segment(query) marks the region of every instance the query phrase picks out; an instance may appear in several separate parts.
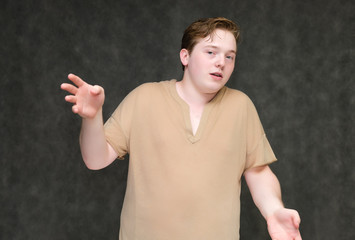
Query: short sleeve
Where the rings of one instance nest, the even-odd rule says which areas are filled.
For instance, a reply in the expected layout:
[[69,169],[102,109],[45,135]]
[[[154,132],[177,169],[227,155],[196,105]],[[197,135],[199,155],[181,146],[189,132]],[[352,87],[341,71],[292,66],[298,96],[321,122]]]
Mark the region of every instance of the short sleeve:
[[136,89],[135,89],[125,97],[123,101],[119,105],[111,116],[104,125],[104,129],[105,133],[106,141],[111,145],[118,155],[118,159],[123,159],[125,155],[129,152],[129,139],[132,120],[136,96]]
[[247,103],[247,129],[246,127],[247,135],[247,153],[246,160],[245,169],[248,169],[269,164],[277,160],[268,140],[265,133],[261,123],[256,109],[254,105],[250,99]]

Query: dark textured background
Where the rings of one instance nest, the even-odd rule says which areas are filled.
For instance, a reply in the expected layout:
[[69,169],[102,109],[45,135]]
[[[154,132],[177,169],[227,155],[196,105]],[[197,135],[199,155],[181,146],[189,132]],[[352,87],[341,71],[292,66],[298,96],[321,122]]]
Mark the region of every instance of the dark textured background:
[[[354,51],[354,1],[338,1],[319,0],[301,1],[263,0],[218,1],[184,0],[146,1],[142,0],[96,1],[1,1],[0,18],[0,70],[1,74],[0,93],[1,124],[0,135],[1,140],[0,239],[117,239],[120,213],[124,194],[128,160],[117,161],[107,168],[99,171],[89,171],[82,162],[78,142],[81,120],[71,113],[71,105],[64,102],[64,94],[59,87],[71,71],[90,83],[102,85],[106,91],[104,118],[108,117],[126,94],[141,83],[182,77],[182,73],[178,55],[182,32],[189,23],[201,17],[224,16],[238,22],[242,28],[242,42],[239,47],[236,69],[228,85],[246,92],[255,103],[270,141],[279,160],[272,167],[282,184],[284,202],[289,207],[298,209],[302,218],[301,230],[304,239],[321,240],[327,239],[348,240],[355,239],[354,229],[355,197],[354,190],[355,176],[354,163]],[[241,240],[268,239],[265,222],[253,203],[243,182],[241,225]]]

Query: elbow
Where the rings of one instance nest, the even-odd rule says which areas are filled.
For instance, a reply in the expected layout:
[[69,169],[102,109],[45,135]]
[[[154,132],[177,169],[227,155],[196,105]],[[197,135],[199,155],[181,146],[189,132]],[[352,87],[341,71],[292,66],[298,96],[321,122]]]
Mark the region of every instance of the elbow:
[[89,170],[93,170],[94,171],[102,169],[103,167],[96,166],[94,165],[86,164],[86,166]]
[[97,161],[97,159],[93,159],[87,158],[83,156],[83,160],[86,166],[89,170],[98,170],[102,169],[107,166],[100,161]]

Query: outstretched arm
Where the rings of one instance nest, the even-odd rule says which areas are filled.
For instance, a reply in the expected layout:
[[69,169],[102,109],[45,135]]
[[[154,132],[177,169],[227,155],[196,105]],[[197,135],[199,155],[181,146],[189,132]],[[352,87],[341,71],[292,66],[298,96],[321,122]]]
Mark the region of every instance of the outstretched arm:
[[249,169],[244,173],[244,175],[254,201],[261,213],[267,221],[269,234],[273,240],[301,240],[301,236],[299,230],[300,218],[297,211],[285,208],[281,199],[281,193],[279,181],[268,166],[262,166]]
[[82,126],[80,136],[80,146],[83,159],[86,165],[90,169],[100,169],[105,167],[111,163],[117,158],[117,154],[110,145],[106,141],[104,133],[102,113],[102,108],[104,101],[104,89],[99,86],[93,86],[87,83],[77,76],[69,73],[68,78],[74,84],[63,83],[60,88],[72,94],[65,97],[65,100],[73,104],[72,111],[82,117]]

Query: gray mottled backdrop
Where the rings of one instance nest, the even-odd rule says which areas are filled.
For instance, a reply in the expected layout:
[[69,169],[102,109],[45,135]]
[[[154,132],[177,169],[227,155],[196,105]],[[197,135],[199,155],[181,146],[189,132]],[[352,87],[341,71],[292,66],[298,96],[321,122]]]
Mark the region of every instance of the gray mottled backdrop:
[[[0,128],[0,170],[1,174],[0,193],[0,239],[117,239],[120,213],[125,190],[128,160],[116,161],[108,168],[98,171],[89,171],[82,163],[78,142],[81,119],[71,113],[71,105],[65,102],[60,86],[70,72],[77,74],[90,83],[102,85],[107,92],[103,118],[107,119],[126,94],[141,83],[182,77],[178,54],[182,32],[189,23],[201,17],[224,16],[238,22],[242,29],[242,42],[239,46],[236,70],[228,85],[246,92],[255,103],[270,141],[279,160],[272,168],[280,179],[286,206],[298,209],[302,218],[301,230],[304,239],[321,240],[327,239],[347,240],[354,239],[354,181],[354,105],[354,19],[355,5],[353,1],[311,0],[307,1],[285,0],[243,0],[227,1],[177,0],[55,1],[1,1],[0,18]],[[269,239],[265,222],[253,203],[247,188],[243,182],[241,226],[241,240]]]

